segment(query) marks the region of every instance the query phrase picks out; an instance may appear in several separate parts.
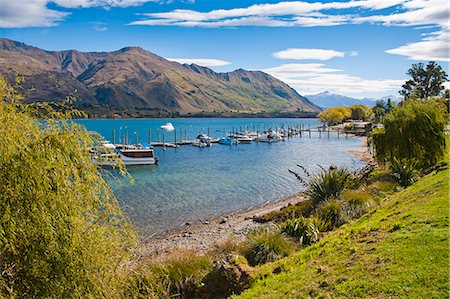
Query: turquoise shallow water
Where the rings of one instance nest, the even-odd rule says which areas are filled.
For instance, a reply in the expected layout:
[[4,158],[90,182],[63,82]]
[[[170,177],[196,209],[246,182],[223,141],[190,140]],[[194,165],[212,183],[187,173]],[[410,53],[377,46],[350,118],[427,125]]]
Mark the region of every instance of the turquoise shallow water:
[[[126,213],[139,229],[143,237],[173,229],[186,222],[193,222],[262,204],[301,191],[303,187],[287,169],[298,170],[297,164],[301,164],[312,172],[319,170],[318,164],[324,167],[332,165],[344,166],[353,169],[362,167],[364,163],[346,152],[361,145],[361,139],[338,137],[332,133],[329,139],[325,133],[319,139],[317,133],[312,133],[312,138],[295,136],[287,141],[271,144],[263,143],[246,145],[230,146],[215,144],[210,148],[199,148],[189,145],[178,148],[156,148],[155,152],[161,162],[157,165],[128,167],[135,181],[134,185],[124,178],[119,183],[111,182],[113,190]],[[170,121],[178,131],[186,129],[190,140],[200,132],[207,133],[208,129],[213,137],[221,137],[224,129],[229,132],[234,128],[272,128],[291,125],[318,126],[319,122],[313,119],[184,119],[78,120],[90,130],[96,131],[112,141],[112,129],[116,132],[116,141],[119,141],[119,131],[123,136],[127,126],[130,143],[135,142],[134,132],[137,132],[140,141],[148,141],[148,129],[152,128],[152,140],[156,141],[158,127]],[[166,137],[166,141],[173,140],[173,133]]]

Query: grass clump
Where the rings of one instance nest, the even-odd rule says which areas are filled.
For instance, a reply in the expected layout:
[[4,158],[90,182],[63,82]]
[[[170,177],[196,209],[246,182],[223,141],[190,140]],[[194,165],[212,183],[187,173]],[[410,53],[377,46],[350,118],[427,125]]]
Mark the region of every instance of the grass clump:
[[289,255],[296,249],[296,246],[277,229],[271,228],[260,228],[254,230],[248,234],[246,241],[244,242],[244,246],[241,252],[252,266],[272,262]]
[[313,210],[313,206],[310,200],[303,200],[295,204],[288,206],[279,210],[280,211],[275,211],[265,214],[259,216],[254,218],[254,221],[261,223],[264,223],[272,221],[278,222],[282,222],[289,219],[293,217],[306,217],[310,216]]
[[212,267],[212,261],[210,257],[199,255],[189,251],[184,251],[178,250],[160,260],[141,261],[137,269],[128,275],[126,285],[125,296],[135,298],[193,298],[201,285],[202,280]]
[[349,171],[344,168],[331,168],[327,170],[323,170],[319,173],[313,176],[308,180],[307,185],[306,193],[309,197],[313,205],[317,205],[322,202],[330,199],[334,199],[339,198],[341,194],[347,185],[350,175]]
[[300,244],[305,245],[309,245],[314,243],[319,240],[319,231],[314,221],[310,218],[299,217],[301,218],[293,218],[289,220],[284,222],[281,227],[281,232],[285,234],[290,237],[294,238],[299,241]]
[[317,210],[317,216],[321,224],[321,231],[329,231],[340,226],[346,222],[345,215],[341,203],[337,200],[329,200],[320,204]]
[[360,217],[369,211],[369,210],[373,205],[373,196],[366,190],[360,189],[358,190],[350,190],[345,192],[342,197],[342,204],[344,208],[346,215],[348,219],[355,219]]
[[417,161],[409,159],[401,159],[393,158],[390,166],[391,170],[391,174],[397,181],[401,186],[406,187],[414,183],[417,178],[418,173],[417,172]]

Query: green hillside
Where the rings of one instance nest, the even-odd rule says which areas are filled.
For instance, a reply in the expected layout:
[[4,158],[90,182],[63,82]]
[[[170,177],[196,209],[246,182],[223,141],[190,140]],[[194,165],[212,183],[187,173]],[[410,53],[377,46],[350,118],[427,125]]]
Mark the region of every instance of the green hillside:
[[[365,297],[376,298],[400,297],[417,298],[448,298],[449,292],[449,169],[436,173],[429,174],[408,188],[382,200],[376,210],[329,233],[319,242],[277,262],[260,267],[260,275],[246,291],[236,298],[343,298]],[[272,274],[273,269],[281,269],[280,273]]]

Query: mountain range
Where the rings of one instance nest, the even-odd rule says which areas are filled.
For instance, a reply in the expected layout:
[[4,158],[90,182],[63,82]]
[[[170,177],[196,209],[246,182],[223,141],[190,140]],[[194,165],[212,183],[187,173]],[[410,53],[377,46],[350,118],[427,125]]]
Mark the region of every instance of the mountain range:
[[0,38],[0,73],[5,74],[9,77],[20,75],[24,77],[23,87],[26,101],[61,101],[71,94],[77,98],[76,105],[89,112],[102,113],[136,113],[140,115],[225,115],[239,114],[260,115],[295,115],[300,116],[315,115],[320,109],[285,83],[261,71],[249,71],[241,69],[225,73],[218,73],[208,68],[193,64],[181,64],[165,59],[139,47],[128,47],[112,52],[81,52],[76,50],[58,51],[48,51],[11,40]]
[[375,106],[377,100],[382,100],[387,101],[389,98],[395,102],[397,102],[402,98],[398,95],[385,96],[379,99],[369,98],[364,98],[360,99],[338,94],[330,93],[329,90],[321,93],[310,95],[305,96],[312,102],[321,108],[325,108],[339,106],[343,106],[347,107],[355,105],[365,105],[371,107]]

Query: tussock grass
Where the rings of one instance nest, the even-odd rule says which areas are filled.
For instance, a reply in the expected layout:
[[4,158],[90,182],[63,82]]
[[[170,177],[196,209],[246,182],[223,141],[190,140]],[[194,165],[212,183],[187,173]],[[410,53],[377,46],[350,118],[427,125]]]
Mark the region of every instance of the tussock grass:
[[293,217],[306,217],[310,216],[313,210],[313,206],[310,200],[303,200],[293,205],[289,206],[281,209],[281,210],[268,213],[262,215],[255,218],[254,217],[254,221],[261,223],[271,222],[269,221],[281,222],[289,219]]
[[306,187],[306,193],[309,197],[313,205],[316,206],[320,203],[327,200],[340,198],[341,194],[347,185],[349,180],[350,174],[346,169],[342,168],[338,169],[333,169],[323,170],[319,173],[309,178]]
[[293,218],[289,220],[284,222],[281,226],[281,232],[291,237],[296,239],[300,244],[305,245],[309,245],[314,243],[319,240],[319,230],[317,227],[315,222],[310,218],[298,217],[300,218]]
[[181,250],[177,250],[160,260],[148,260],[140,261],[138,267],[127,276],[126,285],[124,296],[131,298],[194,298],[196,292],[201,285],[201,282],[204,277],[212,268],[212,261],[211,257],[200,255],[190,251]]
[[241,251],[244,257],[248,260],[249,264],[253,266],[275,261],[289,255],[289,254],[293,253],[296,248],[295,244],[283,235],[282,235],[278,229],[266,227],[268,228],[262,228],[256,229],[248,234],[247,238],[244,242]]

